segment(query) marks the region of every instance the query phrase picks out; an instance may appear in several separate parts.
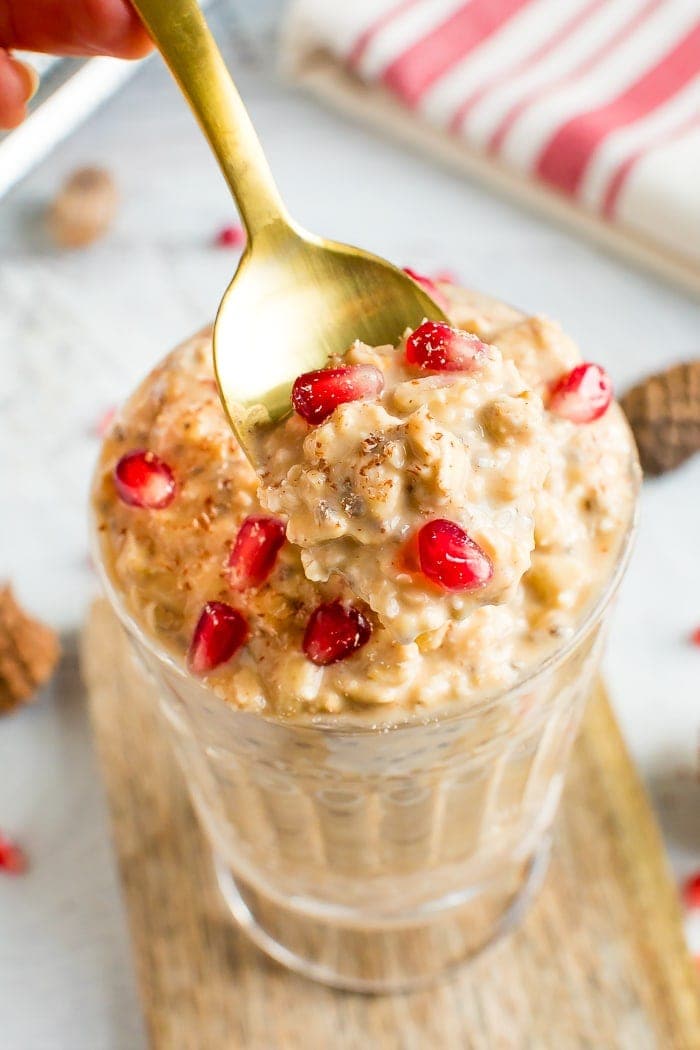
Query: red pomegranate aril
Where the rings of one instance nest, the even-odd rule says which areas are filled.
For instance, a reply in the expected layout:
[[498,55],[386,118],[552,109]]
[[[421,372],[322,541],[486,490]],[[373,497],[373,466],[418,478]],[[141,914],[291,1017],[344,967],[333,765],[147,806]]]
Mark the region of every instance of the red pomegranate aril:
[[278,518],[260,515],[247,517],[241,525],[228,559],[227,576],[229,583],[233,589],[241,591],[262,585],[273,570],[279,551],[285,541],[285,523]]
[[418,534],[418,552],[420,569],[427,578],[445,590],[457,592],[479,589],[487,584],[493,575],[493,565],[489,557],[482,549],[456,522],[446,519],[436,519],[421,527]]
[[700,647],[700,625],[697,628],[693,630],[690,636],[690,640],[693,645]]
[[455,272],[449,269],[443,269],[434,273],[432,280],[448,284],[455,285],[459,284],[459,279]]
[[555,414],[576,423],[588,423],[599,419],[607,410],[613,398],[613,389],[611,380],[606,371],[598,365],[590,363],[584,363],[577,366],[554,382],[551,386],[548,401],[548,409]]
[[28,859],[21,847],[0,833],[0,872],[15,875],[23,874],[28,869]]
[[453,328],[446,324],[427,321],[419,326],[406,340],[406,358],[409,363],[426,370],[437,371],[467,371],[473,368],[479,357],[486,349],[486,345],[475,335]]
[[320,666],[324,666],[335,663],[350,657],[369,641],[372,631],[370,622],[361,610],[354,606],[335,601],[323,604],[316,608],[309,618],[305,632],[302,647],[305,654],[312,662]]
[[310,424],[317,425],[329,417],[336,407],[344,403],[376,397],[383,391],[384,379],[382,372],[372,364],[359,364],[318,370],[303,374],[295,381],[292,392],[292,403],[297,413]]
[[245,231],[241,226],[231,225],[227,225],[220,230],[216,235],[215,244],[219,247],[242,247],[246,242],[246,235]]
[[188,665],[193,674],[202,675],[229,661],[248,639],[249,631],[247,621],[241,612],[226,603],[218,601],[209,601],[203,608],[193,634],[188,656]]
[[685,907],[689,910],[700,909],[700,870],[685,880],[682,887],[682,896]]
[[448,306],[448,302],[445,296],[430,277],[419,273],[409,267],[404,267],[402,271],[423,288],[426,293],[430,296],[441,309],[446,310]]
[[114,478],[117,491],[122,501],[131,506],[153,510],[166,508],[172,501],[176,493],[176,482],[171,469],[161,458],[149,450],[139,449],[124,455],[115,466]]

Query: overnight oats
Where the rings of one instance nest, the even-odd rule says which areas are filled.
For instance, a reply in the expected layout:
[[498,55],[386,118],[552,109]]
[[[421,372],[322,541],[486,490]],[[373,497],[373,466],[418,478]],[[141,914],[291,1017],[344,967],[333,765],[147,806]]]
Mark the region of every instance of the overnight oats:
[[629,551],[638,481],[634,445],[604,369],[585,360],[557,324],[448,285],[440,285],[453,325],[426,322],[392,347],[357,344],[323,370],[298,377],[292,393],[293,412],[263,438],[263,467],[258,477],[229,428],[214,380],[210,332],[203,332],[175,350],[148,376],[123,408],[105,439],[93,488],[93,507],[99,558],[110,598],[158,686],[163,708],[198,812],[213,845],[221,887],[235,916],[269,954],[311,976],[347,987],[372,990],[410,986],[473,954],[513,923],[543,872],[567,757],[599,659],[607,612]]

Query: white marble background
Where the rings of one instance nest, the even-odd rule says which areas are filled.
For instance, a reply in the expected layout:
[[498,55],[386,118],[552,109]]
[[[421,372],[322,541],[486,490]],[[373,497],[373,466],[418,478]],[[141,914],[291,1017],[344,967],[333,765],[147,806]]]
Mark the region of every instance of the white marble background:
[[[234,217],[226,191],[185,107],[157,61],[153,63],[0,205],[0,577],[12,578],[23,601],[62,631],[66,652],[61,671],[38,705],[0,723],[0,828],[19,837],[31,855],[32,871],[24,878],[0,877],[0,1046],[5,1050],[138,1050],[144,1043],[104,804],[77,674],[75,635],[95,586],[86,552],[85,507],[89,474],[97,446],[95,423],[172,344],[210,318],[234,266],[235,254],[210,247],[215,231]],[[292,212],[311,229],[359,244],[425,272],[450,267],[467,283],[562,320],[591,358],[606,363],[620,389],[651,370],[700,353],[700,307],[684,295],[627,268],[574,238],[350,123],[279,83],[237,40],[238,79]],[[700,865],[700,649],[690,646],[687,635],[700,624],[700,457],[673,475],[645,485],[638,547],[621,596],[606,663],[608,681],[625,734],[656,801],[673,863],[679,876]],[[85,252],[61,255],[47,244],[38,218],[47,199],[76,164],[103,163],[117,176],[124,204],[112,236]]]

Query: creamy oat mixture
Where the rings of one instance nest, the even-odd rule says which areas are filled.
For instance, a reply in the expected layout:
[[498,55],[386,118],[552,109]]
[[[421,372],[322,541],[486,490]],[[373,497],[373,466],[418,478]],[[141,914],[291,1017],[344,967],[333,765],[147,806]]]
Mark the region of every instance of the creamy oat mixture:
[[[301,547],[304,572],[312,581],[326,581],[334,573],[343,574],[353,593],[369,604],[390,633],[404,644],[453,620],[465,618],[482,605],[499,605],[511,601],[530,562],[534,541],[534,504],[557,450],[556,432],[546,423],[542,400],[494,345],[480,345],[468,372],[424,372],[406,363],[405,339],[401,346],[373,348],[357,343],[344,357],[342,365],[372,364],[385,376],[381,396],[340,405],[325,422],[311,427],[296,413],[274,431],[266,449],[268,465],[259,496],[264,507],[287,518],[287,538]],[[478,588],[452,592],[433,586],[410,567],[410,551],[401,556],[420,526],[433,518],[457,522],[487,555],[494,572],[489,581]]]
[[[148,633],[201,675],[221,696],[242,707],[285,715],[341,711],[362,704],[398,704],[403,708],[432,707],[506,687],[570,635],[609,577],[633,511],[637,477],[631,436],[618,406],[605,402],[598,418],[581,422],[580,393],[573,389],[581,354],[556,324],[540,317],[526,318],[500,303],[442,284],[454,325],[480,337],[467,342],[464,366],[452,372],[407,361],[407,335],[397,348],[356,345],[334,367],[370,366],[382,389],[337,406],[324,420],[310,424],[296,412],[268,438],[268,466],[261,486],[228,427],[213,379],[210,333],[201,334],[176,350],[147,378],[125,406],[104,443],[94,487],[94,504],[107,568],[129,611]],[[434,524],[447,522],[467,546],[467,573],[454,587],[454,565],[438,562],[437,574],[428,572],[428,559],[445,539],[440,531],[422,541]]]

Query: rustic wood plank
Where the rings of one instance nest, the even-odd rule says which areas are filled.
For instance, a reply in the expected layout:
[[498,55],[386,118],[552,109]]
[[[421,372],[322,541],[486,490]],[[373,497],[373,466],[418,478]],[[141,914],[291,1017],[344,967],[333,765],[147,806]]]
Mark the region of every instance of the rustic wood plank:
[[154,1050],[318,1050],[438,1050],[578,1050],[697,1050],[700,1045],[700,996],[694,967],[684,946],[678,904],[655,821],[602,689],[592,698],[568,777],[551,869],[544,890],[519,931],[452,978],[420,993],[372,998],[336,992],[299,978],[266,959],[230,921],[213,878],[208,852],[187,799],[184,785],[160,726],[149,683],[132,660],[123,633],[104,602],[93,608],[84,636],[83,667],[89,689],[91,713],[111,807],[115,842],[128,908],[143,1005]]

